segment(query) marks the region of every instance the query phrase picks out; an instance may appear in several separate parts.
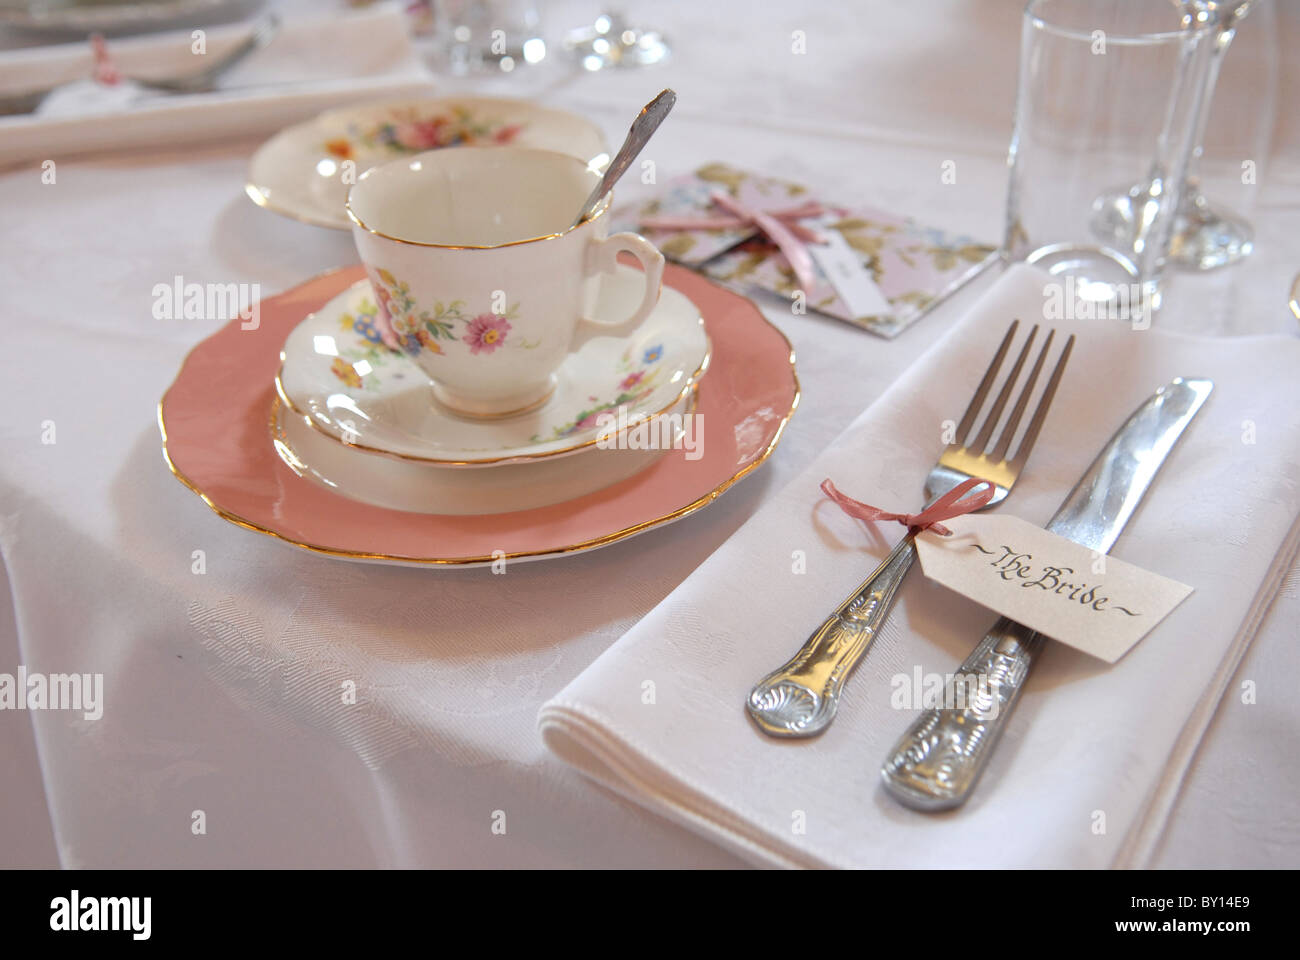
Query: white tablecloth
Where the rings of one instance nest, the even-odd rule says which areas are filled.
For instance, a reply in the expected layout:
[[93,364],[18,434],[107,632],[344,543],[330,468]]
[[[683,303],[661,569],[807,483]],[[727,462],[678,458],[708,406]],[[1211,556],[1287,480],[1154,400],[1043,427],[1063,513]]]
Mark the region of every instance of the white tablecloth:
[[[675,586],[893,380],[992,278],[986,276],[891,343],[821,316],[792,316],[776,302],[762,306],[795,343],[805,397],[778,452],[763,469],[690,520],[584,556],[511,567],[507,573],[366,568],[308,555],[223,523],[169,475],[160,458],[154,407],[187,350],[219,323],[152,319],[152,287],[161,281],[260,282],[264,296],[354,259],[350,238],[278,218],[254,207],[240,192],[253,141],[60,161],[56,185],[42,184],[38,164],[0,174],[5,229],[0,269],[6,414],[0,421],[0,554],[9,588],[0,595],[0,668],[105,673],[104,717],[88,722],[64,713],[0,712],[0,769],[5,769],[0,865],[61,863],[66,866],[732,866],[741,862],[702,839],[600,790],[547,754],[536,731],[536,710]],[[677,59],[662,70],[586,76],[552,64],[488,82],[446,81],[445,89],[523,95],[588,114],[618,143],[634,110],[664,85],[675,87],[681,103],[648,150],[660,180],[717,159],[807,182],[830,200],[872,203],[997,241],[1001,227],[1020,3],[932,0],[910,4],[645,4],[645,15],[672,36]],[[1158,866],[1300,866],[1300,709],[1289,689],[1299,669],[1300,580],[1292,573],[1209,730],[1154,862]],[[1293,111],[1300,65],[1285,64],[1274,158],[1261,166],[1257,253],[1239,269],[1207,278],[1176,277],[1162,323],[1229,334],[1295,329],[1284,298],[1300,259],[1300,136]],[[546,4],[551,34],[594,15],[599,3]],[[1300,11],[1285,3],[1278,37],[1285,50],[1300,37]],[[333,692],[345,678],[358,681],[359,703],[345,706]],[[804,30],[808,54],[790,53],[793,30]],[[941,182],[943,161],[956,161],[957,183]],[[1234,692],[1247,680],[1255,682],[1254,704]],[[621,202],[654,189],[633,183]],[[194,551],[203,550],[205,573],[194,574]],[[190,828],[201,809],[207,833]]]

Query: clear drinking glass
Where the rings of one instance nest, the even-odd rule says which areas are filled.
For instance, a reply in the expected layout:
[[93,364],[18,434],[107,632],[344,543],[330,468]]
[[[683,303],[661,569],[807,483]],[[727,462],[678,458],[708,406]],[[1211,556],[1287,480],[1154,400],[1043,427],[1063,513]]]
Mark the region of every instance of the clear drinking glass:
[[540,63],[548,54],[543,36],[541,11],[535,0],[435,0],[433,7],[434,26],[446,68],[452,73],[458,75],[487,70],[510,72],[519,67]]
[[[1102,303],[1126,317],[1148,316],[1158,308],[1178,203],[1204,103],[1204,78],[1213,52],[1214,30],[1169,0],[1030,0],[1024,14],[1015,124],[1009,157],[1010,173],[1004,253],[1010,258],[1038,264],[1056,277],[1071,278],[1075,298]],[[1094,225],[1100,202],[1138,182],[1149,188],[1128,229],[1100,237]]]

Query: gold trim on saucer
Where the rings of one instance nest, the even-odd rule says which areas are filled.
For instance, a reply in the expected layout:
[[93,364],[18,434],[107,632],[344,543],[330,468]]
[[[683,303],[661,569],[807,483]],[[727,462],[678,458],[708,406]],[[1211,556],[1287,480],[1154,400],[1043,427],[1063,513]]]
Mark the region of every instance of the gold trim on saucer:
[[765,318],[753,302],[748,300],[765,322],[782,337],[789,350],[788,358],[794,389],[789,408],[782,418],[771,440],[760,456],[710,491],[672,512],[607,534],[574,544],[527,552],[458,558],[413,557],[345,550],[299,541],[239,516],[219,506],[176,466],[167,450],[167,430],[165,417],[166,393],[158,404],[158,417],[164,459],[171,473],[221,518],[233,524],[265,535],[311,552],[339,558],[388,562],[424,566],[461,566],[484,565],[503,558],[508,560],[560,556],[592,549],[619,541],[690,515],[714,500],[765,462],[775,450],[800,401],[801,389],[795,366],[795,351],[785,333]]
[[[409,462],[431,463],[451,467],[472,467],[527,462],[568,455],[589,447],[599,442],[599,435],[581,443],[551,451],[529,454],[515,454],[502,457],[468,460],[452,460],[404,454],[355,442],[349,443],[322,425],[308,412],[297,406],[287,394],[282,382],[283,360],[274,381],[276,396],[293,412],[304,418],[310,427],[336,443],[371,454]],[[712,341],[709,340],[704,358],[700,366],[685,382],[683,387],[667,405],[641,419],[629,420],[628,427],[654,422],[670,410],[703,380],[712,359]]]
[[258,207],[307,225],[340,231],[349,231],[351,225],[347,222],[332,221],[306,216],[295,212],[272,201],[264,188],[249,180],[244,184],[244,192]]
[[[306,478],[308,474],[312,475],[317,483],[348,499],[386,509],[401,510],[395,507],[391,508],[366,500],[358,500],[340,492],[334,481],[323,475],[300,455],[289,438],[285,425],[291,417],[310,426],[310,420],[288,407],[279,395],[272,397],[270,417],[268,424],[270,439],[280,459],[298,476]],[[691,389],[686,397],[680,398],[686,402],[681,412],[683,416],[692,416],[698,408],[698,385]],[[488,516],[488,514],[459,514],[454,516]],[[409,511],[421,515],[433,515],[420,510]],[[675,434],[674,443],[681,438],[681,434]],[[582,494],[578,497],[590,495]]]

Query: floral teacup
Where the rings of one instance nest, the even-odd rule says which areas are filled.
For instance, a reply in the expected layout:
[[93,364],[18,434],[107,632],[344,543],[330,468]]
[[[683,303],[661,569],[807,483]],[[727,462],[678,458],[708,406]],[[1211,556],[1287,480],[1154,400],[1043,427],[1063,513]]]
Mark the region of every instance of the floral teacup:
[[[574,228],[571,222],[600,177],[581,160],[544,150],[463,147],[421,154],[373,168],[360,177],[349,193],[348,204],[355,243],[378,298],[380,331],[387,345],[408,352],[431,378],[436,399],[455,411],[476,416],[502,416],[530,409],[546,401],[555,387],[554,375],[567,355],[593,336],[630,334],[650,314],[659,299],[664,259],[649,241],[633,232],[607,236],[609,200],[591,218]],[[619,252],[631,252],[643,266],[646,284],[639,305],[626,317],[593,317],[599,274],[612,272]]]

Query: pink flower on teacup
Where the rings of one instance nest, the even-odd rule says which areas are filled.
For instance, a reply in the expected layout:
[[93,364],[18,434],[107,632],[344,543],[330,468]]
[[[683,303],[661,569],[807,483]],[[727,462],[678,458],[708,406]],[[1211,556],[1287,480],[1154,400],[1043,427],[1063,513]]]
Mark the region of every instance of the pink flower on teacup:
[[645,378],[645,371],[639,371],[630,374],[619,383],[619,388],[625,391],[637,385]]
[[491,314],[480,314],[470,321],[462,340],[470,346],[471,354],[477,355],[481,352],[491,353],[504,343],[511,325],[505,318]]
[[372,288],[376,295],[377,303],[377,308],[374,320],[374,324],[384,344],[390,348],[395,349],[399,348],[399,339],[394,329],[388,309],[391,296],[387,290],[379,284],[372,281]]

